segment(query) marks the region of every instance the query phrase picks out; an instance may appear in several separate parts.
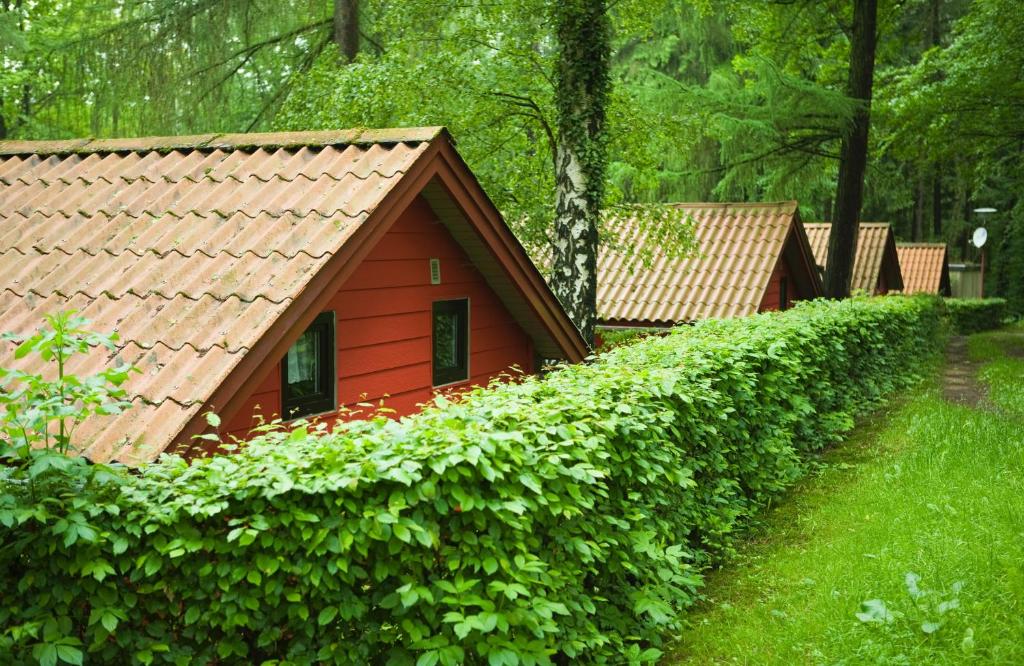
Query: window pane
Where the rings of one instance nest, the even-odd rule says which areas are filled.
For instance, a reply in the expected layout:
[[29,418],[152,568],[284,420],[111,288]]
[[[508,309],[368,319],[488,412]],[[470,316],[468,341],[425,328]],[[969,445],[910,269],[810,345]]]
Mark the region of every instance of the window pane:
[[287,380],[292,396],[299,397],[321,392],[319,367],[321,362],[320,355],[320,330],[312,329],[305,332],[300,338],[289,350],[286,358]]
[[466,380],[468,376],[468,299],[437,301],[433,304],[432,334],[433,384],[438,386]]
[[434,319],[433,335],[434,343],[434,367],[440,369],[447,369],[456,368],[460,365],[458,350],[458,317],[456,313],[450,312],[434,312]]

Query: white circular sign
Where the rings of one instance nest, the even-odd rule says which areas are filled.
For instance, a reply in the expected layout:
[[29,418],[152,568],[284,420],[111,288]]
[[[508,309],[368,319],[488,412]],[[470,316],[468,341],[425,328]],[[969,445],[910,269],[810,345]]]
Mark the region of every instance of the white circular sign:
[[975,247],[980,248],[984,245],[987,239],[987,232],[984,227],[980,227],[975,230],[973,234],[972,241]]

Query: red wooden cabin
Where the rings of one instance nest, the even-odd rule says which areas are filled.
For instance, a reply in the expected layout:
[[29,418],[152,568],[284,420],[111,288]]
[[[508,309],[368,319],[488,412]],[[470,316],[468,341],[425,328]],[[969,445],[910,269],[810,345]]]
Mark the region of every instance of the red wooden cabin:
[[926,293],[950,296],[951,290],[947,247],[945,243],[897,243],[897,252],[904,285],[903,292],[907,294]]
[[[656,245],[657,241],[625,221],[618,225],[620,245],[630,246],[631,252],[603,249],[598,264],[598,313],[601,326],[608,328],[637,328],[662,327],[703,319],[745,316],[765,311],[787,309],[792,302],[822,296],[822,286],[795,202],[775,203],[709,203],[673,204],[693,226],[696,248],[695,254],[681,258],[668,258]],[[643,262],[645,249],[651,255],[647,264]]]
[[[894,235],[889,223],[879,223],[861,222],[859,226],[858,238],[851,281],[851,291],[858,291],[873,295],[881,295],[904,289],[904,283]],[[831,231],[831,223],[807,223],[806,228],[808,237],[820,270],[824,271],[828,260],[828,244]]]
[[[508,372],[534,372],[540,359],[582,360],[587,345],[441,128],[418,129],[234,135],[60,142],[0,142],[0,316],[5,330],[28,331],[40,325],[43,313],[73,308],[92,321],[92,330],[119,332],[121,339],[116,354],[94,353],[71,370],[86,373],[112,363],[133,363],[142,371],[127,384],[133,405],[122,415],[85,422],[78,433],[80,451],[94,461],[145,462],[172,448],[189,452],[193,436],[205,430],[207,411],[221,415],[221,434],[245,436],[257,415],[330,418],[361,403],[383,404],[400,416],[414,412],[438,391],[484,384]],[[13,359],[13,346],[2,347],[0,368],[32,363]]]

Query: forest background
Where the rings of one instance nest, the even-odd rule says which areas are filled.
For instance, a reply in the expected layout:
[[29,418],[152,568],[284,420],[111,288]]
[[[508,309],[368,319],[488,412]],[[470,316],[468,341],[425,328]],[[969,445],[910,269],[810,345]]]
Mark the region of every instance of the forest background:
[[[550,246],[555,207],[558,83],[553,75],[560,46],[550,0],[0,0],[0,138],[44,139],[435,125],[449,126],[464,157],[525,244],[540,254]],[[607,160],[601,205],[687,201],[761,201],[797,199],[805,221],[829,220],[834,208],[840,146],[858,107],[844,92],[850,58],[852,4],[841,0],[710,1],[619,0],[606,3],[610,55],[605,124]],[[871,131],[861,220],[892,222],[900,240],[942,240],[950,243],[952,260],[978,261],[968,235],[980,223],[989,229],[985,294],[1006,296],[1017,311],[1024,311],[1024,6],[1019,0],[878,0]],[[998,209],[981,220],[973,211],[980,206]]]

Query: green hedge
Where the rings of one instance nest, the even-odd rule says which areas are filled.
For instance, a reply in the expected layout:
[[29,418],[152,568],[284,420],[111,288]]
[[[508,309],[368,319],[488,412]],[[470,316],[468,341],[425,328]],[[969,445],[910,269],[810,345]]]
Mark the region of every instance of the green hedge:
[[953,330],[962,335],[998,328],[1007,317],[1007,301],[1002,298],[968,299],[949,298],[945,300],[946,306]]
[[890,391],[911,381],[917,368],[937,347],[943,329],[938,298],[890,297],[804,304],[784,313],[702,323],[607,352],[591,364],[565,368],[541,378],[484,390],[402,421],[353,422],[330,434],[304,429],[268,433],[236,455],[211,458],[192,465],[170,458],[127,477],[119,475],[73,491],[73,502],[91,512],[88,526],[38,519],[30,499],[7,487],[0,510],[2,589],[0,652],[21,664],[41,645],[81,645],[89,663],[247,663],[538,664],[564,659],[616,663],[655,660],[662,636],[678,628],[680,614],[699,594],[702,568],[726,551],[744,520],[802,475],[805,455],[833,441]]

